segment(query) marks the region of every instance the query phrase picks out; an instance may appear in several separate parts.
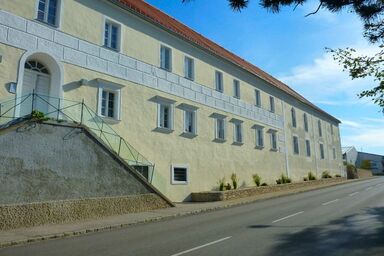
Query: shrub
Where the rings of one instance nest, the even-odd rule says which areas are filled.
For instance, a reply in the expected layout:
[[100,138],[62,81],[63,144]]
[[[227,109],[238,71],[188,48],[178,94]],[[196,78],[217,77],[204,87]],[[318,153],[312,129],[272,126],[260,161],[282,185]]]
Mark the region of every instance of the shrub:
[[264,182],[264,183],[261,184],[261,186],[268,186],[268,184]]
[[329,173],[329,171],[325,171],[322,173],[322,177],[323,179],[332,178],[332,177]]
[[304,181],[308,181],[308,178],[306,177],[303,178]]
[[336,178],[340,178],[342,176],[340,174],[336,174],[335,176]]
[[261,181],[261,177],[257,174],[255,174],[251,177],[253,177],[253,180],[255,184],[257,187],[260,186]]
[[276,180],[277,185],[278,184],[282,184],[291,183],[291,179],[286,176],[283,174],[282,174],[280,178]]
[[309,172],[308,175],[308,180],[316,180],[316,176],[311,172]]
[[44,113],[36,110],[33,110],[31,114],[31,118],[38,121],[46,121],[50,119],[46,117]]
[[237,189],[238,185],[238,179],[236,173],[232,173],[231,178],[232,184],[234,189]]
[[225,177],[224,176],[221,180],[220,178],[218,182],[219,186],[219,191],[224,191],[225,187]]
[[230,183],[227,183],[225,187],[226,190],[231,190],[231,188],[232,188]]
[[352,164],[347,164],[347,179],[354,179],[358,178],[357,170],[355,166]]

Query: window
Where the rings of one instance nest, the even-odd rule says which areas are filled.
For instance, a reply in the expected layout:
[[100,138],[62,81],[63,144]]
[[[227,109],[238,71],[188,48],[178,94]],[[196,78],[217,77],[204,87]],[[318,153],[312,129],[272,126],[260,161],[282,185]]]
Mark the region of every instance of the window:
[[187,184],[188,182],[188,167],[183,165],[172,165],[171,170],[172,184]]
[[225,130],[225,119],[223,118],[216,118],[215,123],[215,138],[221,140],[225,140],[225,135],[226,137]]
[[113,50],[118,51],[120,46],[119,44],[120,36],[120,25],[116,23],[109,20],[106,20],[105,22],[104,37],[104,46]]
[[257,107],[261,107],[261,99],[260,90],[257,90],[256,88],[255,93],[255,104]]
[[296,120],[296,113],[294,108],[292,108],[291,111],[292,127],[295,127],[295,129],[297,125]]
[[333,153],[333,160],[336,160],[336,149],[334,148],[332,149]]
[[184,131],[185,133],[196,134],[196,111],[190,110],[184,110]]
[[216,71],[215,74],[215,83],[216,91],[221,92],[225,91],[224,90],[223,85],[223,76],[222,72]]
[[321,159],[325,159],[324,151],[324,147],[323,144],[320,144],[320,157]]
[[240,82],[237,80],[233,80],[233,97],[240,99]]
[[299,154],[299,143],[298,138],[297,136],[293,136],[293,150],[294,154]]
[[277,151],[277,135],[276,131],[272,131],[270,134],[271,140],[271,150],[276,151]]
[[172,70],[172,52],[170,48],[165,46],[161,46],[160,51],[160,67],[165,70],[170,71]]
[[334,135],[334,131],[333,126],[334,125],[330,124],[331,135]]
[[265,147],[264,146],[264,142],[263,127],[256,127],[256,147],[259,148]]
[[242,123],[240,122],[234,122],[234,143],[243,143],[243,138]]
[[171,104],[163,103],[159,103],[158,106],[158,126],[159,128],[170,129],[170,131],[173,127],[173,109]]
[[275,100],[273,96],[271,96],[269,97],[270,103],[270,112],[274,113],[275,111]]
[[322,129],[321,122],[322,121],[318,120],[318,128],[319,136],[322,137]]
[[185,78],[192,80],[194,80],[194,59],[187,57],[185,57],[184,62],[184,72]]
[[308,121],[307,114],[304,113],[303,117],[304,123],[304,128],[307,133],[309,129],[308,128]]
[[53,26],[57,26],[59,22],[59,16],[60,4],[60,0],[40,0],[38,1],[37,20],[38,20]]
[[118,120],[120,120],[120,93],[121,89],[122,88],[117,85],[113,85],[109,84],[106,82],[99,82],[98,97],[98,115],[100,116]]
[[307,157],[310,157],[311,155],[310,141],[308,140],[306,140],[306,153]]

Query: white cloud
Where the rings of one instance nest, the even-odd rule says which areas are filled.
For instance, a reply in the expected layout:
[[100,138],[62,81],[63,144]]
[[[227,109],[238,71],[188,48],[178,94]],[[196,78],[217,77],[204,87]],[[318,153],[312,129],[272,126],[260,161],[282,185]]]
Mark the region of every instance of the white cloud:
[[[347,72],[343,72],[342,67],[335,61],[330,53],[324,53],[321,57],[314,59],[312,63],[307,64],[294,67],[288,74],[280,77],[281,80],[300,92],[311,101],[326,105],[357,104],[369,104],[369,100],[362,101],[358,99],[358,93],[365,89],[371,88],[376,84],[371,78],[351,80]],[[377,47],[369,44],[359,43],[352,47],[362,54],[371,54],[377,51]]]

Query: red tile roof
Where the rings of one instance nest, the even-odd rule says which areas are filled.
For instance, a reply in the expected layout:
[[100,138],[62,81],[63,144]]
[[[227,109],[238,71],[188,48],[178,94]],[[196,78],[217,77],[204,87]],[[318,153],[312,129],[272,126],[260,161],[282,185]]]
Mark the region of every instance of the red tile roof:
[[145,17],[150,21],[161,27],[174,33],[186,40],[198,45],[204,49],[229,61],[266,81],[270,84],[292,96],[299,101],[313,108],[321,113],[338,122],[340,121],[313,104],[301,95],[287,85],[265,72],[259,68],[236,55],[198,33],[180,22],[142,0],[110,0],[118,5]]

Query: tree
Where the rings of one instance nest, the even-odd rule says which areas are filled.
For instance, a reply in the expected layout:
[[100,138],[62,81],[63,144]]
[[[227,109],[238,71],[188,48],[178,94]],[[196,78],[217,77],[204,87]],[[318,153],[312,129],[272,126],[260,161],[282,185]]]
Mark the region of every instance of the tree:
[[[306,16],[314,15],[321,9],[326,9],[332,12],[339,12],[346,9],[358,15],[362,20],[364,24],[364,37],[372,43],[378,45],[380,50],[372,56],[359,56],[355,49],[351,48],[341,49],[327,49],[333,56],[336,61],[343,66],[344,71],[347,71],[352,79],[371,77],[378,83],[374,88],[362,92],[358,95],[360,98],[365,97],[371,98],[381,109],[384,114],[384,72],[383,68],[384,60],[384,22],[383,18],[384,12],[384,0],[318,0],[319,4],[313,12],[307,14]],[[277,14],[283,6],[294,6],[294,10],[300,5],[310,2],[310,0],[259,0],[261,6]],[[230,6],[233,10],[240,11],[248,6],[250,0],[228,0]],[[182,2],[188,2],[192,0],[182,0]]]

